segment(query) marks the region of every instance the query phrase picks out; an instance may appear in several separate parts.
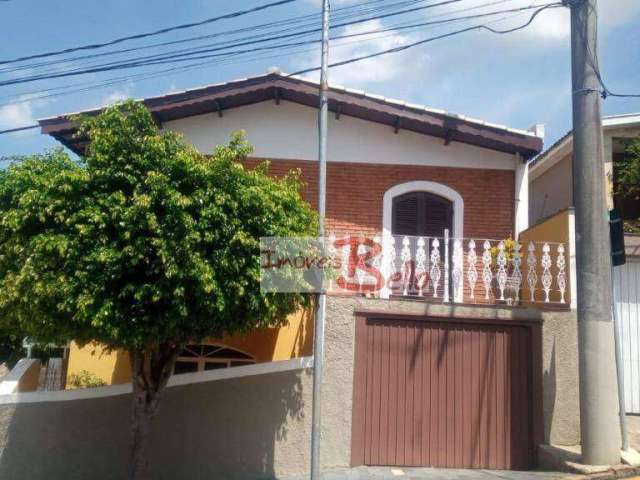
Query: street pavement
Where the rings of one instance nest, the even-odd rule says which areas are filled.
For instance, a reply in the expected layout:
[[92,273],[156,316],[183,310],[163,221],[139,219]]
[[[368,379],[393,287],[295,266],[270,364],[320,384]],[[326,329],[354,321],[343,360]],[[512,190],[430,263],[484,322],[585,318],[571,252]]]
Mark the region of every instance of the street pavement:
[[[384,479],[399,480],[503,480],[555,480],[584,478],[580,476],[557,472],[533,471],[502,471],[480,470],[450,469],[381,467],[360,467],[346,470],[324,472],[321,480],[380,480]],[[298,476],[300,477],[286,477],[281,480],[308,480],[308,477]]]

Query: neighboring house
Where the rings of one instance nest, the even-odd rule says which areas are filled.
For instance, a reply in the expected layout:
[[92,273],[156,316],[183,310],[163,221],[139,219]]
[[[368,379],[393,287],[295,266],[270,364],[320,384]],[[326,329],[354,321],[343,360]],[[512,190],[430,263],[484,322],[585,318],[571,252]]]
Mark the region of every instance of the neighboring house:
[[[640,235],[629,233],[625,235],[625,247],[628,264],[614,269],[615,301],[618,314],[623,353],[626,408],[628,412],[640,413]],[[551,224],[561,222],[560,217],[572,216],[570,209],[573,205],[572,178],[572,134],[570,131],[548,149],[531,162],[529,170],[529,220],[539,230],[547,229]],[[622,213],[624,221],[635,223],[640,217],[640,200],[633,198],[626,198],[616,193],[616,177],[615,164],[625,153],[625,141],[629,139],[640,138],[640,114],[625,114],[603,118],[604,155],[607,204],[609,208],[618,208]]]
[[[575,319],[570,307],[569,250],[524,231],[528,228],[528,161],[542,150],[542,139],[532,131],[516,130],[445,112],[334,86],[329,91],[329,133],[327,189],[327,231],[337,236],[366,234],[382,242],[385,279],[395,278],[396,288],[373,294],[330,296],[327,308],[325,395],[326,434],[335,439],[322,453],[326,466],[370,464],[503,468],[527,468],[535,462],[538,443],[578,443],[578,423]],[[274,73],[143,100],[162,129],[179,132],[202,152],[211,152],[216,145],[227,142],[231,133],[243,129],[255,151],[245,164],[251,167],[268,158],[275,176],[300,167],[306,186],[302,196],[314,206],[317,202],[317,124],[318,84],[311,80]],[[176,373],[311,355],[312,317],[303,312],[291,318],[289,326],[188,347],[181,358]],[[98,346],[73,347],[70,352],[69,373],[89,369],[109,382],[120,383],[129,380],[128,362],[122,353],[104,354]],[[65,116],[40,120],[41,130],[80,154],[85,144],[73,136],[75,125]],[[416,288],[409,284],[419,273],[426,280]],[[364,286],[368,280],[356,272],[352,280]],[[520,237],[522,245],[501,240]]]

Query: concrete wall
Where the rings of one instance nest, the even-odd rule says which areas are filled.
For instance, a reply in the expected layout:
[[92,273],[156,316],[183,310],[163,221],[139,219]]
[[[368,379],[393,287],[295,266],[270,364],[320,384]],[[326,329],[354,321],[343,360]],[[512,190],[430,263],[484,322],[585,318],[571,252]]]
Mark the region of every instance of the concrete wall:
[[[166,391],[152,434],[155,440],[152,455],[153,479],[272,478],[277,475],[298,475],[308,469],[309,455],[311,377],[307,369],[289,368],[284,371],[173,386]],[[0,401],[0,479],[60,480],[125,478],[129,439],[130,397],[121,386],[81,391],[25,394]],[[229,374],[230,370],[179,377],[204,378]],[[122,393],[118,395],[86,398],[102,391]],[[235,367],[239,371],[263,366]],[[38,401],[38,398],[48,398],[54,401]]]
[[[311,375],[304,367],[309,359],[295,359],[284,361],[173,377],[161,405],[161,410],[153,429],[155,441],[152,456],[155,479],[261,478],[303,474],[308,469],[311,410]],[[324,469],[346,467],[350,465],[354,344],[354,312],[367,310],[422,315],[439,315],[511,319],[541,318],[543,325],[543,400],[545,441],[556,444],[576,444],[579,440],[579,419],[576,321],[573,312],[497,307],[431,304],[405,300],[379,300],[356,297],[328,297],[327,309],[325,372],[322,392],[323,412],[321,461]],[[0,478],[28,478],[32,480],[62,478],[70,480],[90,478],[99,479],[124,478],[129,438],[129,384],[94,389],[0,396]],[[231,378],[239,372],[244,372],[242,378]]]
[[42,366],[40,360],[34,359],[24,358],[19,360],[12,370],[4,377],[0,383],[0,395],[9,394],[19,392],[32,392],[37,390]]

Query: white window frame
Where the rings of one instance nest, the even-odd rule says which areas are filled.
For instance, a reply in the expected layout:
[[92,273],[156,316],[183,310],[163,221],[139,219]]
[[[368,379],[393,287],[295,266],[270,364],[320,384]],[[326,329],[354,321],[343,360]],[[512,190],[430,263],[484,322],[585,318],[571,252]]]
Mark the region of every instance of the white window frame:
[[228,349],[246,355],[251,358],[215,357],[200,356],[192,357],[184,357],[180,356],[176,359],[176,363],[180,362],[183,363],[197,363],[197,373],[205,372],[205,364],[217,363],[218,364],[225,364],[227,368],[231,367],[231,362],[242,362],[248,365],[255,364],[256,362],[255,357],[249,353],[236,348],[217,343],[211,344],[204,343],[196,345],[204,345],[218,347],[221,349]]
[[392,233],[392,215],[393,199],[401,195],[412,192],[428,192],[447,199],[453,203],[453,231],[449,233],[452,238],[461,239],[464,237],[464,201],[461,195],[457,191],[446,185],[436,182],[419,180],[404,183],[393,186],[385,192],[383,199],[383,237],[390,237]]

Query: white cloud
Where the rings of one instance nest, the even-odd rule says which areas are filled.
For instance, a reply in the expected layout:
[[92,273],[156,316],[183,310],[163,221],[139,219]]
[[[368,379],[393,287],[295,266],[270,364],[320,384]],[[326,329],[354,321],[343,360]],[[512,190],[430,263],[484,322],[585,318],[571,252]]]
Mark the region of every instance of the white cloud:
[[115,90],[111,92],[102,98],[101,103],[105,105],[109,105],[115,103],[125,100],[130,97],[127,91],[123,89],[124,90]]
[[[0,107],[0,128],[7,129],[17,128],[31,125],[36,123],[36,120],[33,114],[31,101],[22,101],[24,102],[10,104]],[[19,100],[25,100],[23,97]]]
[[119,88],[113,90],[101,98],[100,106],[109,105],[126,100],[132,97],[132,91],[134,87],[134,83],[132,81],[128,81],[126,84]]
[[[407,53],[392,53],[346,65],[332,68],[330,74],[330,83],[334,85],[343,85],[351,87],[364,87],[374,84],[385,82],[399,78],[410,69],[420,68],[427,56],[421,55],[422,60],[407,61]],[[364,35],[348,39],[332,41],[330,47],[330,63],[336,63],[348,59],[366,56],[378,52],[404,45],[412,41],[411,36],[402,34],[396,31],[390,31],[383,34],[376,34]],[[379,19],[369,22],[348,26],[340,32],[340,35],[360,34],[385,27]],[[319,54],[305,59],[298,63],[297,68],[303,69],[319,63]]]

